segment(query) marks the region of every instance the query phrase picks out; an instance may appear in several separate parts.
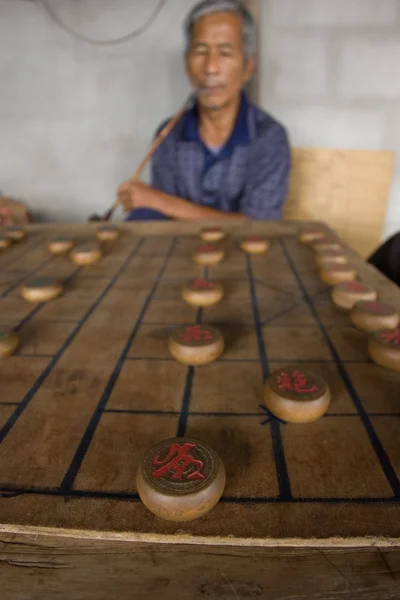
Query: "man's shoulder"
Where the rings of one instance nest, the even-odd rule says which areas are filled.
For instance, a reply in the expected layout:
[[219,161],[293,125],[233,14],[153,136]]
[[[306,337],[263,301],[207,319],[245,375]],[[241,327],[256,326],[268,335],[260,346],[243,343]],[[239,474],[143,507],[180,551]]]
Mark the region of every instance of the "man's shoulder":
[[[183,120],[184,119],[180,119],[173,128],[165,140],[174,140],[178,139],[182,136]],[[159,135],[164,128],[174,117],[172,116],[164,120],[157,128],[155,132],[154,137],[155,138]]]
[[[261,147],[267,143],[270,149],[272,144],[289,145],[287,132],[284,126],[269,113],[255,104],[248,102],[247,118],[250,139],[253,147]],[[185,127],[185,116],[183,116],[174,127],[167,137],[162,145],[166,152],[183,139]],[[155,131],[155,137],[157,137],[166,125],[171,121],[173,117],[169,117],[162,122]]]
[[269,113],[253,103],[249,103],[249,124],[252,129],[252,139],[257,140],[267,138],[269,141],[271,137],[279,139],[283,139],[287,140],[287,132],[284,126]]
[[156,129],[154,136],[155,137],[157,137],[161,132],[166,125],[171,121],[172,117],[169,117],[163,121],[159,125]]

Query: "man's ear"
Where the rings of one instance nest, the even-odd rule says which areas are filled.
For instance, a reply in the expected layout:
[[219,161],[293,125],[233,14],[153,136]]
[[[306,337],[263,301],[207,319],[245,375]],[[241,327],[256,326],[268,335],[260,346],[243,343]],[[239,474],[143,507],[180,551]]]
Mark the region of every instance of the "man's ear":
[[190,78],[189,65],[189,54],[187,50],[184,55],[184,63],[186,75]]
[[256,58],[254,54],[247,62],[246,66],[245,67],[245,74],[244,79],[245,83],[249,82],[252,78],[254,74],[256,66]]

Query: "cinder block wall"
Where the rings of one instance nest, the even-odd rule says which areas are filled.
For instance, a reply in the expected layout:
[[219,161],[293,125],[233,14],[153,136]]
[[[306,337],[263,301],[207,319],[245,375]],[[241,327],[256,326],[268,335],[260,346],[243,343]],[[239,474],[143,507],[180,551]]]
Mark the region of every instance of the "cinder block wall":
[[400,0],[262,0],[261,103],[288,127],[293,145],[366,149],[391,149],[397,152],[396,172],[387,214],[385,236],[400,229]]
[[[37,218],[78,220],[109,205],[113,200],[117,183],[131,174],[145,152],[156,126],[179,106],[189,90],[184,73],[182,19],[197,0],[170,0],[155,23],[146,33],[130,43],[110,48],[91,47],[73,39],[55,26],[35,3],[27,0],[0,0],[0,190],[26,199]],[[262,0],[261,104],[276,115],[288,127],[293,144],[300,145],[397,150],[400,156],[400,0]],[[58,0],[52,3],[62,19],[77,30],[101,39],[120,36],[143,24],[156,5],[156,0]],[[386,233],[400,229],[400,164],[398,159],[394,186],[388,212]]]
[[[118,183],[131,176],[147,150],[157,126],[181,106],[189,90],[184,71],[182,20],[196,0],[170,0],[148,31],[129,43],[112,47],[94,47],[75,40],[52,23],[37,3],[26,0],[0,0],[0,190],[20,197],[28,202],[36,218],[45,219],[82,220],[95,211],[104,211],[113,203]],[[143,25],[157,4],[157,0],[50,0],[62,20],[78,31],[97,39],[107,39],[121,36]]]

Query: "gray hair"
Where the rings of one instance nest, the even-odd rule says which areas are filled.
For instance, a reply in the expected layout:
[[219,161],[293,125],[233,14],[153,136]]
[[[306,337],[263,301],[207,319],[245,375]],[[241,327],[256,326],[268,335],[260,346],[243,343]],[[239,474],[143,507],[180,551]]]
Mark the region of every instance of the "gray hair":
[[219,12],[231,12],[237,14],[241,17],[243,24],[243,34],[246,60],[248,60],[256,53],[257,47],[257,34],[255,22],[250,12],[243,4],[240,0],[204,0],[195,5],[185,20],[184,27],[186,38],[186,48],[189,49],[195,23],[201,18],[207,15]]

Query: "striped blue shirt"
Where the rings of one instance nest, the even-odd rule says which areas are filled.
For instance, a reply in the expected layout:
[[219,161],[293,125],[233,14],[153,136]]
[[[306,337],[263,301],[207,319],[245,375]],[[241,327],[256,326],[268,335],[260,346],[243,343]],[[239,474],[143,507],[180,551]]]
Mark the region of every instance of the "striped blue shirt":
[[268,114],[249,102],[243,93],[241,105],[234,130],[225,145],[216,154],[207,148],[200,137],[197,107],[190,109],[178,123],[154,155],[152,163],[152,186],[168,194],[177,196],[195,203],[223,211],[240,212],[254,219],[280,219],[287,192],[291,164],[289,143],[285,129]]

